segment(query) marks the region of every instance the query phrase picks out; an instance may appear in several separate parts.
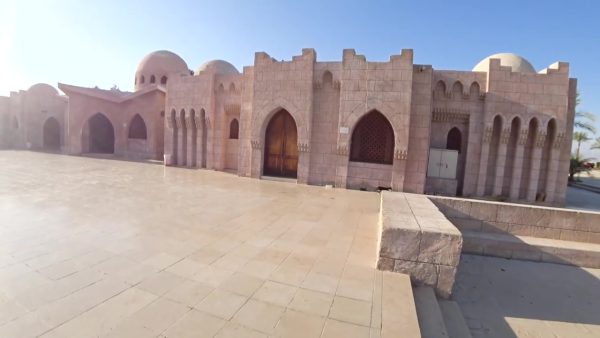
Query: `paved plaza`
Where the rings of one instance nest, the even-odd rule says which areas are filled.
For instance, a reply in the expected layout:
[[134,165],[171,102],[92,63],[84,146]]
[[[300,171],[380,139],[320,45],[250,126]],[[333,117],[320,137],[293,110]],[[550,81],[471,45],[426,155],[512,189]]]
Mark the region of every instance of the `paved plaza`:
[[[377,255],[379,194],[243,178],[222,172],[173,168],[153,164],[28,152],[0,151],[0,337],[403,337],[402,333],[381,334],[384,318],[402,319],[415,305],[407,301],[395,307],[386,306],[386,301],[402,290],[385,293],[387,279],[402,275],[377,271],[375,266]],[[600,337],[600,270],[464,255],[459,268],[455,296],[475,337]]]

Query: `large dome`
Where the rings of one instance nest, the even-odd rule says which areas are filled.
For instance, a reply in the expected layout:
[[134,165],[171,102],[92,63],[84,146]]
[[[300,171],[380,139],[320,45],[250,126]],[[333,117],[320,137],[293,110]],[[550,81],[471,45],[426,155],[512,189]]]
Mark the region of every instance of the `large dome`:
[[[171,74],[189,74],[189,70],[185,61],[176,54],[165,50],[153,52],[145,56],[139,64],[136,73],[136,90],[146,85],[149,85],[155,83],[160,83],[160,79],[164,77],[167,78]],[[156,82],[150,81],[153,76]]]
[[534,68],[529,61],[522,57],[516,54],[510,53],[499,53],[490,56],[486,58],[481,61],[474,67],[472,71],[481,72],[487,72],[489,69],[489,60],[493,58],[494,59],[500,59],[501,66],[507,66],[511,67],[513,72],[528,73],[536,73]]
[[222,75],[234,75],[239,74],[238,70],[230,63],[226,61],[222,60],[211,60],[201,65],[197,70],[196,74],[207,73],[212,73]]
[[59,92],[53,87],[47,84],[43,83],[39,83],[31,86],[27,91],[30,93],[37,95],[52,96],[59,95]]

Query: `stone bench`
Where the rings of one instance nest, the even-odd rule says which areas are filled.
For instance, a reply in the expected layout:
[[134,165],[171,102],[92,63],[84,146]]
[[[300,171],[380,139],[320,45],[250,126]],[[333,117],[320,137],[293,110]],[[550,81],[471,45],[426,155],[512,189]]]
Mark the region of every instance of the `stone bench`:
[[427,196],[403,193],[383,191],[381,197],[380,217],[379,222],[381,229],[380,233],[378,269],[408,274],[415,285],[424,285],[433,287],[439,296],[446,298],[451,294],[462,247],[462,236],[459,231],[430,200]]

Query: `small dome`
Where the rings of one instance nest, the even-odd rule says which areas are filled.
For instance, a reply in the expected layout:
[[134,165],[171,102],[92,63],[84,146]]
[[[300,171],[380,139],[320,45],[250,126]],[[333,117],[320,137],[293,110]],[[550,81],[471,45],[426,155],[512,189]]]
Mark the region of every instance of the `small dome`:
[[[144,57],[138,66],[136,73],[136,90],[145,85],[149,85],[151,78],[153,75],[157,84],[163,76],[168,77],[168,75],[175,73],[178,74],[189,74],[189,69],[185,61],[180,57],[178,55],[166,50],[162,50],[153,52]],[[145,81],[140,81],[143,75]]]
[[240,72],[230,63],[226,61],[222,60],[211,60],[201,65],[198,69],[196,74],[207,73],[212,73],[222,75],[236,75]]
[[528,73],[536,73],[534,67],[524,58],[516,54],[510,53],[499,53],[490,56],[484,59],[477,64],[472,70],[476,72],[487,72],[489,69],[489,60],[493,58],[494,59],[500,59],[501,66],[507,66],[511,67],[513,72]]
[[27,90],[29,94],[30,93],[38,95],[50,96],[54,96],[59,95],[59,93],[55,88],[50,85],[43,83],[39,83],[34,85],[33,85]]

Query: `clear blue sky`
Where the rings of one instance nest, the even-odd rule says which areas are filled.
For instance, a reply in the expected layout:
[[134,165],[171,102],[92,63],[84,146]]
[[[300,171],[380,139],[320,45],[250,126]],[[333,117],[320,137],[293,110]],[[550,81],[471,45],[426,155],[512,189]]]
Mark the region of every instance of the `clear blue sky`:
[[[557,60],[570,62],[572,77],[578,78],[582,102],[581,109],[600,113],[600,1],[512,1],[508,0],[498,1],[308,1],[304,0],[254,1],[180,1],[172,0],[150,1],[0,0],[0,95],[7,95],[10,90],[24,89],[38,81],[55,85],[60,82],[84,86],[110,87],[115,84],[123,90],[132,90],[136,64],[150,51],[165,49],[178,53],[193,70],[206,60],[218,58],[227,60],[240,69],[253,63],[254,51],[264,51],[278,59],[289,59],[306,47],[316,48],[318,60],[340,60],[343,48],[353,48],[371,60],[385,60],[403,48],[412,48],[415,52],[415,63],[431,64],[437,69],[469,70],[481,59],[496,52],[512,52],[525,56],[539,71]],[[589,154],[600,158],[600,150]]]

